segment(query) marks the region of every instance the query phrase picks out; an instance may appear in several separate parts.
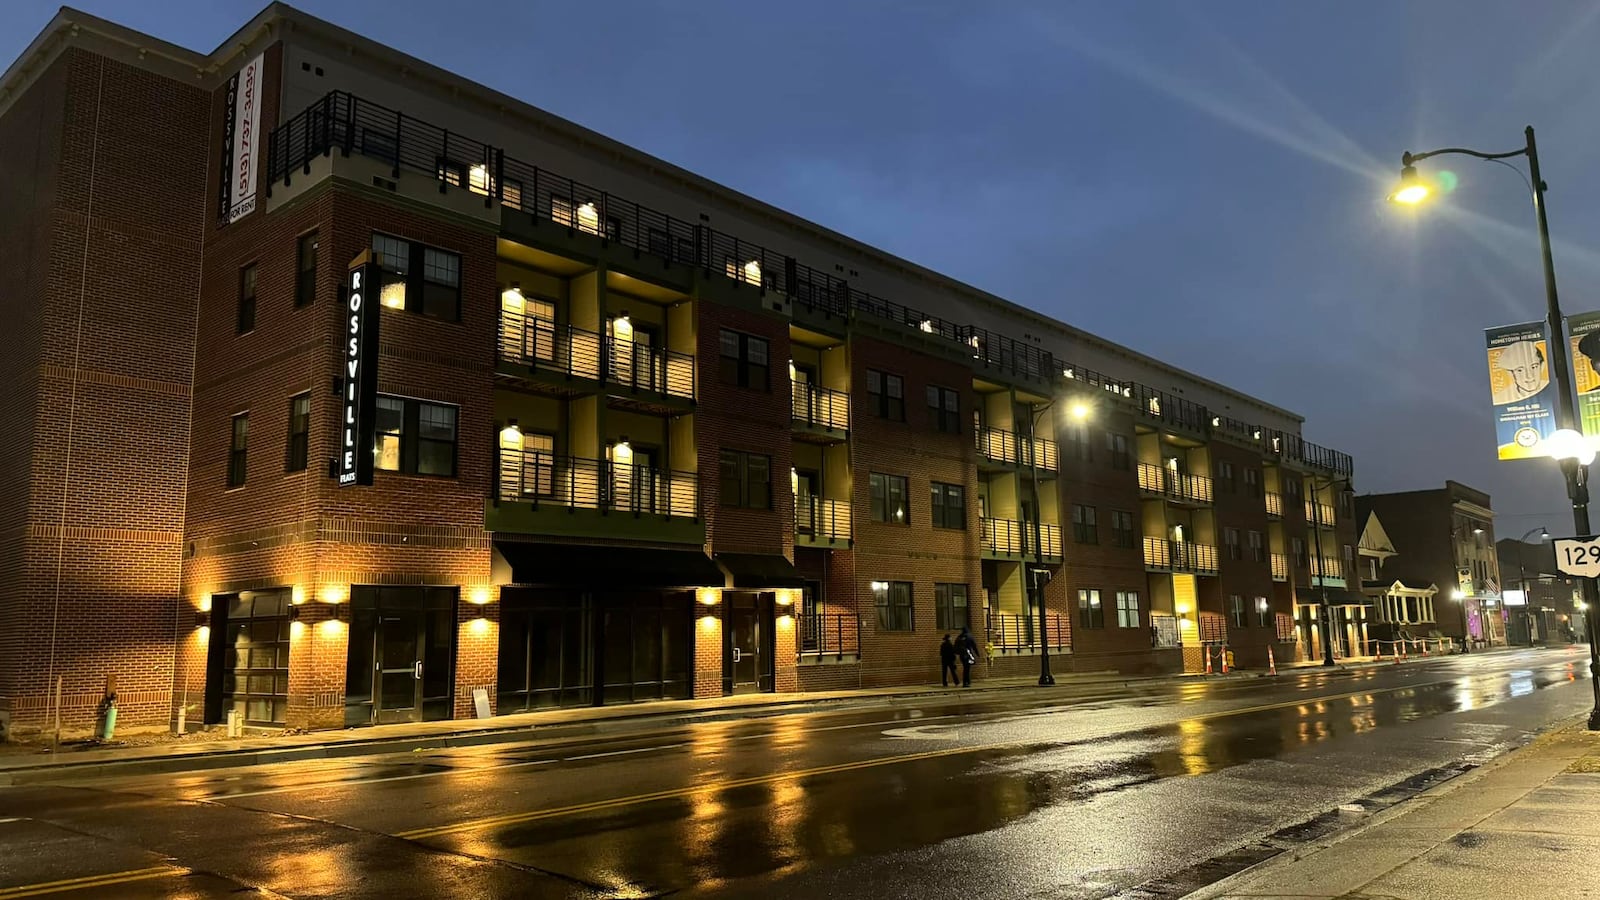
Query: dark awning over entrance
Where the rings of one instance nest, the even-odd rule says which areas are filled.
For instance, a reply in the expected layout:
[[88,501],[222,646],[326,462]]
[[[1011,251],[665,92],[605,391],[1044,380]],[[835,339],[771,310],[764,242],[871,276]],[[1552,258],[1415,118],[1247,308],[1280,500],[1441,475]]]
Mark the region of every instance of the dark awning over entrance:
[[715,557],[716,562],[732,576],[732,584],[734,588],[749,589],[796,588],[804,586],[804,580],[790,562],[780,555],[725,553],[718,553]]
[[724,574],[701,549],[662,549],[509,542],[502,541],[494,544],[511,568],[511,582],[520,585],[602,590],[625,590],[720,587],[724,584]]
[[[1369,606],[1373,604],[1373,599],[1361,593],[1346,589],[1330,587],[1326,589],[1327,602],[1329,606]],[[1315,588],[1308,591],[1306,597],[1307,602],[1320,603],[1323,593],[1322,589]]]

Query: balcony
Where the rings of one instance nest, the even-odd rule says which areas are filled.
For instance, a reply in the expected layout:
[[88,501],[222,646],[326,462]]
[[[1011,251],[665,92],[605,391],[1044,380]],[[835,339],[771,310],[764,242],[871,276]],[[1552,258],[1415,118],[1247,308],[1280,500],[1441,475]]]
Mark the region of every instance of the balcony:
[[841,440],[847,436],[849,427],[849,396],[845,392],[801,382],[791,382],[792,399],[791,403],[793,428],[798,435],[824,439],[826,443]]
[[695,472],[661,471],[631,464],[553,455],[538,451],[501,448],[495,490],[486,512],[486,529],[492,531],[593,538],[626,538],[703,544],[705,531],[699,512],[698,479]]
[[1289,565],[1287,555],[1274,553],[1270,555],[1271,576],[1273,581],[1280,582],[1286,582],[1288,578]]
[[695,397],[695,361],[692,355],[650,346],[626,338],[610,337],[607,341],[607,384],[625,388],[633,394],[645,394],[680,401],[693,401]]
[[1313,586],[1345,587],[1345,581],[1342,560],[1336,558],[1312,557],[1309,560]]
[[526,367],[528,376],[539,382],[558,383],[579,380],[593,384],[600,381],[602,337],[594,332],[509,310],[502,310],[499,323],[499,357],[501,361],[515,367]]
[[987,468],[1031,469],[1036,465],[1040,472],[1053,474],[1059,470],[1058,450],[1054,442],[1044,438],[1023,438],[1011,431],[984,426],[975,430],[975,446]]
[[849,548],[852,538],[851,506],[848,501],[828,499],[813,496],[805,498],[797,497],[795,507],[795,546]]
[[1174,504],[1197,506],[1210,505],[1213,496],[1211,480],[1203,476],[1180,473],[1163,466],[1141,463],[1138,470],[1139,486],[1142,493],[1148,496],[1159,496]]
[[[1036,652],[1039,648],[1039,617],[1037,613],[1005,613],[990,611],[987,618],[987,640],[998,652],[1005,653]],[[1045,626],[1049,649],[1053,651],[1065,651],[1070,649],[1070,631],[1064,616],[1048,612],[1045,617]]]
[[1266,511],[1269,518],[1277,519],[1281,519],[1283,515],[1283,499],[1281,494],[1269,491],[1264,494]]
[[1183,572],[1214,576],[1218,570],[1217,552],[1214,546],[1158,538],[1146,537],[1143,543],[1143,553],[1146,570],[1160,572]]
[[829,657],[839,660],[849,657],[858,657],[860,650],[860,621],[858,616],[851,614],[804,614],[799,617],[799,643],[798,654],[801,660],[813,659],[819,661]]
[[[982,521],[982,551],[985,558],[1011,561],[1039,558],[1034,548],[1034,523],[1030,521],[988,518]],[[1039,532],[1039,543],[1043,549],[1043,557],[1048,561],[1059,561],[1062,557],[1062,539],[1060,526],[1041,522],[1038,526]]]
[[1328,504],[1317,503],[1307,499],[1304,504],[1304,513],[1308,524],[1317,523],[1320,527],[1333,528],[1336,521],[1333,507]]

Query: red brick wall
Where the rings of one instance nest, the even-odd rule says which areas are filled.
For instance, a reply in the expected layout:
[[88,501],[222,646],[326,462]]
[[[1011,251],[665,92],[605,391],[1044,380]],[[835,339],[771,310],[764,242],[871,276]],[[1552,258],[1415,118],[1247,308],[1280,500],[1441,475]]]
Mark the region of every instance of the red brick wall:
[[[1265,666],[1268,645],[1276,645],[1276,612],[1292,613],[1292,607],[1275,599],[1270,567],[1270,545],[1264,497],[1250,493],[1245,480],[1245,470],[1260,470],[1261,458],[1259,452],[1234,446],[1220,441],[1213,441],[1209,446],[1213,465],[1214,495],[1220,575],[1217,579],[1201,579],[1215,582],[1215,597],[1206,597],[1202,589],[1201,608],[1218,610],[1227,617],[1229,647],[1235,652],[1237,664],[1246,667]],[[1239,595],[1246,605],[1246,628],[1235,627],[1226,603],[1230,595]],[[1225,526],[1238,530],[1240,559],[1232,559],[1222,537]],[[1251,554],[1248,535],[1252,531],[1261,532],[1265,560],[1257,563]],[[1266,597],[1271,605],[1267,627],[1261,627],[1256,616],[1255,601],[1256,597]],[[1231,464],[1234,474],[1232,487],[1218,476],[1224,463]],[[1207,605],[1212,598],[1220,603],[1215,607]]]
[[[13,112],[38,130],[23,133],[60,166],[55,178],[45,172],[28,214],[30,255],[49,254],[48,282],[27,271],[33,295],[11,295],[39,311],[7,316],[28,340],[22,360],[34,372],[6,385],[8,395],[36,383],[32,432],[51,436],[12,458],[29,464],[25,533],[19,545],[14,523],[4,539],[7,578],[19,578],[19,591],[9,594],[11,632],[29,636],[10,658],[0,693],[10,694],[19,726],[43,724],[52,672],[66,675],[64,720],[69,728],[88,725],[107,674],[118,674],[122,722],[136,726],[166,721],[171,687],[176,591],[187,453],[192,327],[208,193],[192,174],[205,169],[211,149],[204,91],[83,50],[69,49]],[[161,128],[151,128],[150,109],[161,109]]]
[[[854,591],[861,614],[861,678],[865,687],[927,682],[938,678],[939,660],[934,598],[935,583],[966,583],[976,640],[986,641],[980,614],[982,590],[975,450],[969,416],[977,402],[970,367],[879,339],[857,335],[851,339],[851,453],[854,531]],[[871,581],[909,581],[913,584],[914,630],[906,633],[880,630],[870,590]],[[869,475],[873,472],[908,477],[909,526],[872,522]],[[866,381],[869,367],[905,378],[906,420],[903,424],[879,418],[867,399]],[[929,498],[931,480],[965,485],[968,519],[966,531],[932,528]],[[938,433],[929,419],[924,390],[930,384],[962,391],[962,433]]]
[[[1141,501],[1137,481],[1137,456],[1132,414],[1109,403],[1097,403],[1086,426],[1090,459],[1081,459],[1073,442],[1061,441],[1060,516],[1066,562],[1063,573],[1046,588],[1047,603],[1053,613],[1059,609],[1069,614],[1073,667],[1094,670],[1110,668],[1138,672],[1146,666],[1151,650],[1149,619],[1151,595],[1142,555]],[[1077,599],[1079,589],[1099,589],[1104,612],[1105,628],[1083,628],[1078,618]],[[1076,503],[1096,508],[1098,543],[1077,543],[1072,524],[1072,508]],[[1115,597],[1118,590],[1140,593],[1140,626],[1124,629],[1117,625]],[[1133,549],[1116,547],[1111,526],[1112,511],[1125,511],[1132,515],[1135,537]],[[1116,468],[1107,441],[1107,433],[1124,435],[1129,449],[1127,468]]]

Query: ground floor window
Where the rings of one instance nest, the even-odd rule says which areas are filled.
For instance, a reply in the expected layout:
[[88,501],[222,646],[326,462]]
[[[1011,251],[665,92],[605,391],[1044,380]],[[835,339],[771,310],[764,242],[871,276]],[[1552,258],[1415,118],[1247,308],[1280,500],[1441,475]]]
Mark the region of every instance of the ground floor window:
[[453,715],[453,675],[457,587],[396,587],[354,586],[350,593],[350,624],[346,680],[346,725],[449,719]]
[[237,713],[247,726],[280,727],[286,725],[290,646],[290,622],[288,615],[292,593],[285,589],[251,591],[213,597],[213,622],[220,621],[213,631],[218,637],[212,646],[213,659],[208,671],[217,673],[213,693],[218,702],[208,704],[207,721],[224,721],[230,711]]
[[550,588],[508,587],[502,589],[498,669],[498,711],[502,714],[549,708],[691,697],[693,648],[693,594],[685,591],[608,592]]
[[498,711],[503,714],[545,708],[593,704],[593,605],[586,595],[561,591],[535,592],[509,588],[502,590],[498,674]]

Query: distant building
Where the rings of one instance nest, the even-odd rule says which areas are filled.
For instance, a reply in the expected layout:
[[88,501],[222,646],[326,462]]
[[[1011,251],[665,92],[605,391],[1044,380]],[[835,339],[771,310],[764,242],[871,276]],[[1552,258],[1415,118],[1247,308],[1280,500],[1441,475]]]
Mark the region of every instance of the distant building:
[[[1493,514],[1490,495],[1454,481],[1446,481],[1444,488],[1359,496],[1356,501],[1357,520],[1365,522],[1375,516],[1393,554],[1384,560],[1376,581],[1389,581],[1393,591],[1364,587],[1369,596],[1393,597],[1403,601],[1431,599],[1431,611],[1421,606],[1388,607],[1398,618],[1419,620],[1398,622],[1414,634],[1435,632],[1458,639],[1469,635],[1474,644],[1505,644],[1505,608],[1502,601],[1500,564],[1494,549]],[[1425,594],[1431,586],[1436,594]],[[1433,621],[1421,621],[1430,614]]]
[[1536,544],[1506,537],[1496,543],[1496,553],[1506,580],[1504,594],[1508,642],[1512,644],[1567,643],[1569,628],[1574,636],[1583,634],[1583,607],[1580,588],[1576,580],[1560,573],[1556,569],[1553,545],[1546,539]]
[[1414,579],[1409,581],[1394,574],[1398,566],[1386,568],[1386,564],[1399,555],[1375,511],[1368,512],[1358,544],[1362,592],[1371,602],[1367,649],[1369,653],[1394,652],[1390,646],[1377,647],[1376,642],[1394,641],[1403,636],[1425,636],[1437,630],[1435,602],[1438,587],[1435,583]]

